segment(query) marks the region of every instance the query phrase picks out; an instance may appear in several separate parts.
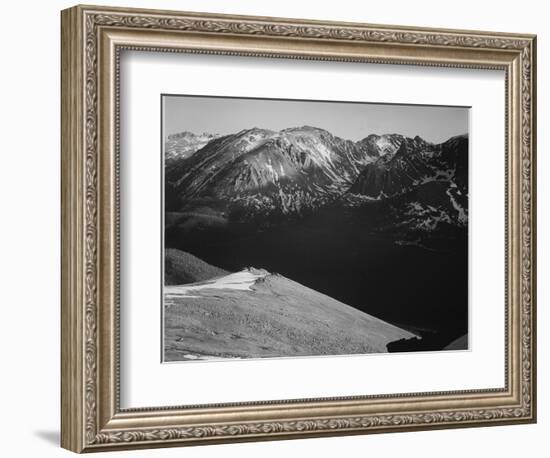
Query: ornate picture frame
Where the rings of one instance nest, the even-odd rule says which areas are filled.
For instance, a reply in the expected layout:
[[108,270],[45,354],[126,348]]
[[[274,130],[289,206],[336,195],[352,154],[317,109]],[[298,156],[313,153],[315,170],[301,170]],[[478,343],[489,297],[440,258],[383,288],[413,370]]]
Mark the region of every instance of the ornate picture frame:
[[[62,114],[62,274],[61,335],[62,387],[61,446],[79,452],[260,440],[527,423],[536,422],[536,36],[528,35],[405,27],[86,6],[76,6],[62,12]],[[120,266],[119,239],[120,55],[123,50],[256,57],[495,70],[505,71],[505,115],[506,185],[502,195],[506,202],[505,239],[505,338],[504,387],[474,390],[334,397],[151,408],[122,409],[120,405],[119,294]]]

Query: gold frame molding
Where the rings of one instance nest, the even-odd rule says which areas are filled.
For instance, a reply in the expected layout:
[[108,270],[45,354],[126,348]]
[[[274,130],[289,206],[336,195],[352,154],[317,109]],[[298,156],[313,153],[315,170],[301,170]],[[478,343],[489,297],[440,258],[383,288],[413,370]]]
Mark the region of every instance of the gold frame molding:
[[[536,344],[535,307],[536,215],[535,150],[536,128],[536,37],[532,35],[388,26],[289,19],[85,6],[76,6],[62,12],[61,34],[62,38],[62,256],[61,355],[62,363],[61,446],[76,452],[277,439],[536,422]],[[503,230],[506,234],[506,337],[505,388],[497,389],[352,397],[122,410],[119,405],[118,357],[118,131],[119,57],[122,49],[162,52],[181,52],[338,61],[420,65],[503,70],[506,75],[506,139],[506,219]]]

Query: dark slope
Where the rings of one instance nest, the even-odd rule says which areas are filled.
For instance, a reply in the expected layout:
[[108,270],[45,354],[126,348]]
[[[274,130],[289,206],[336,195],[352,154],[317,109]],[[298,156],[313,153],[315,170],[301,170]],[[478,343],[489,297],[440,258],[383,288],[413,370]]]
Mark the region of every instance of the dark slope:
[[165,264],[164,281],[165,285],[180,285],[208,280],[220,276],[227,275],[228,272],[220,268],[213,266],[186,252],[171,248],[165,249]]
[[467,334],[465,335],[460,337],[456,339],[445,347],[445,350],[464,350],[468,349],[468,336]]

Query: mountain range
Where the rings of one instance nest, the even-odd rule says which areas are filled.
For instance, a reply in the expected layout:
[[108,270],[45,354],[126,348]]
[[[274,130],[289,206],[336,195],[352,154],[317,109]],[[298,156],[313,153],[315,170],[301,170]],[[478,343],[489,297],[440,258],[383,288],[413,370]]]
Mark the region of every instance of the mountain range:
[[203,135],[200,139],[191,135],[185,135],[188,152],[198,147],[194,155],[184,154],[166,173],[167,180],[175,185],[176,191],[183,201],[204,197],[223,199],[237,199],[249,201],[256,199],[257,203],[280,205],[283,212],[300,211],[301,206],[323,201],[328,196],[342,193],[349,189],[365,166],[388,154],[393,156],[404,138],[400,135],[370,136],[356,143],[334,136],[325,130],[307,126],[276,131],[254,128],[241,131],[235,134],[216,138],[203,145]]
[[370,135],[358,141],[345,140],[319,128],[303,126],[276,131],[258,128],[246,129],[234,134],[219,136],[205,133],[200,135],[185,132],[168,138],[166,146],[165,195],[167,212],[183,213],[207,207],[223,218],[244,221],[258,221],[264,224],[274,217],[298,217],[331,205],[355,207],[385,201],[387,221],[382,221],[381,230],[401,228],[400,234],[411,230],[421,233],[430,233],[442,226],[466,227],[468,211],[468,135],[459,135],[439,144],[433,144],[419,137],[410,138],[399,134]]

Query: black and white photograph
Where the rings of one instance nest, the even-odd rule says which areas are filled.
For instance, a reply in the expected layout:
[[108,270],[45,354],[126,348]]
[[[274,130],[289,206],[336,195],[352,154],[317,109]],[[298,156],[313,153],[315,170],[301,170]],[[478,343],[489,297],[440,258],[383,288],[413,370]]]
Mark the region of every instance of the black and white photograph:
[[163,203],[162,350],[163,362],[352,355],[377,353],[469,350],[468,218],[469,198],[469,107],[370,103],[366,102],[268,99],[166,94],[161,96],[162,112],[161,166]]

